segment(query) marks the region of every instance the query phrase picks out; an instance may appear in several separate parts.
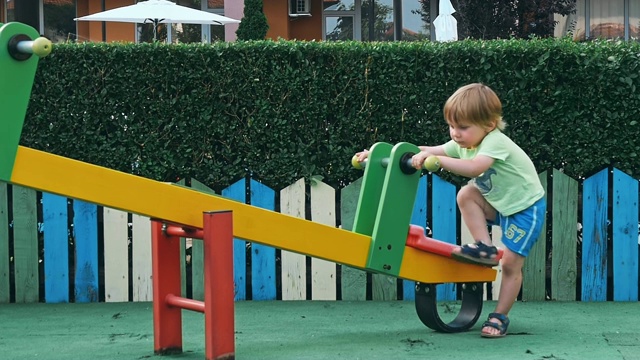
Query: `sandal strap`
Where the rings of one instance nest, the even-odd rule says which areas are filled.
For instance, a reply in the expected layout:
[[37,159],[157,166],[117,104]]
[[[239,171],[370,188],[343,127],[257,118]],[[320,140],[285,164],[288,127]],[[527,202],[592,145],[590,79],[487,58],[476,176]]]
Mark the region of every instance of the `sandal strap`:
[[[488,320],[484,322],[482,326],[485,327],[491,327],[499,331],[502,335],[506,334],[508,327],[510,322],[508,317],[506,315],[499,313],[490,313],[488,317]],[[501,324],[496,323],[489,320],[494,319],[500,320]]]
[[504,330],[505,330],[502,325],[494,322],[489,321],[485,321],[482,325],[482,327],[489,327],[493,328],[501,332],[502,334]]
[[504,324],[508,325],[509,323],[509,319],[506,315],[499,313],[495,313],[495,312],[489,314],[488,319],[492,319],[494,318],[500,321]]
[[480,241],[476,241],[471,247],[470,244],[463,245],[461,248],[461,252],[466,255],[474,258],[481,259],[493,259],[497,257],[498,251],[496,247],[487,245]]

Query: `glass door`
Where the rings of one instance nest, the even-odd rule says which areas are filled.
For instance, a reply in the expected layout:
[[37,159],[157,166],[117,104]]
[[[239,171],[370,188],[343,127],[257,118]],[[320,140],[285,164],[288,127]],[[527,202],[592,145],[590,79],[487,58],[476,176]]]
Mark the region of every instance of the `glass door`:
[[360,22],[361,14],[361,0],[323,0],[323,40],[334,41],[357,40],[362,40]]

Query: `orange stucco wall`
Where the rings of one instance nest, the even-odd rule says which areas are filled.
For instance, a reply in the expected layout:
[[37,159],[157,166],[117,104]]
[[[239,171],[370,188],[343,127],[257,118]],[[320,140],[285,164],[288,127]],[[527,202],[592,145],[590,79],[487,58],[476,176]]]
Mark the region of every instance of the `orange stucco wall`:
[[288,0],[273,0],[263,2],[263,11],[267,19],[269,27],[267,34],[267,38],[272,39],[279,39],[277,38],[289,39],[289,31],[290,25],[288,19]]
[[310,8],[311,17],[297,18],[291,21],[290,39],[305,40],[322,40],[322,0],[311,0],[311,10]]
[[[106,22],[106,42],[117,41],[135,41],[135,24],[131,23],[110,22]],[[103,40],[102,27],[102,22],[90,21],[78,21],[78,33],[80,36],[80,41],[94,41],[98,42]],[[101,6],[101,2],[88,0],[77,0],[77,11],[78,17],[87,15],[103,11]],[[115,8],[134,4],[134,0],[105,0],[105,10],[109,10]]]
[[322,40],[322,0],[311,0],[311,17],[303,17],[291,18],[288,16],[289,10],[288,6],[289,0],[271,0],[264,2],[263,9],[269,25],[269,29],[267,33],[267,38],[272,39],[276,39],[281,38],[286,39],[309,40]]

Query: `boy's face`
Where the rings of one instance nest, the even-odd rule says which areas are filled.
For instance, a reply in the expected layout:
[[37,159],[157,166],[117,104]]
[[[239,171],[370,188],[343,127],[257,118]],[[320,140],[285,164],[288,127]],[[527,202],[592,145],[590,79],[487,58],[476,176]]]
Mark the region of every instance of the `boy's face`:
[[455,141],[460,147],[471,149],[477,147],[488,133],[492,130],[482,126],[463,121],[459,121],[457,122],[448,122],[451,139]]

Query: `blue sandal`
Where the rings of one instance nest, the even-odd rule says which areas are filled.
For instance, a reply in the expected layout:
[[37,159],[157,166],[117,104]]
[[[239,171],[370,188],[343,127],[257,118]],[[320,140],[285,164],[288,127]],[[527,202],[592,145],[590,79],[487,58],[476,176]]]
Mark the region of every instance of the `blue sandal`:
[[451,256],[459,261],[493,267],[499,265],[498,254],[498,249],[494,246],[487,245],[480,241],[476,241],[475,243],[463,245],[460,252],[453,252]]
[[[482,325],[482,327],[490,327],[500,331],[498,334],[490,334],[481,332],[481,336],[487,338],[497,338],[506,336],[508,327],[510,322],[508,317],[506,315],[498,313],[490,313],[487,320]],[[500,324],[490,321],[492,319],[496,319],[502,323]]]

